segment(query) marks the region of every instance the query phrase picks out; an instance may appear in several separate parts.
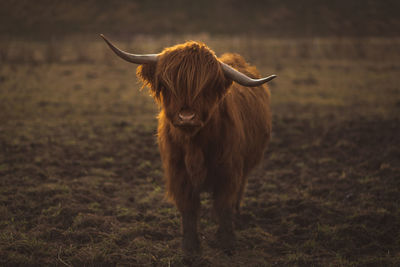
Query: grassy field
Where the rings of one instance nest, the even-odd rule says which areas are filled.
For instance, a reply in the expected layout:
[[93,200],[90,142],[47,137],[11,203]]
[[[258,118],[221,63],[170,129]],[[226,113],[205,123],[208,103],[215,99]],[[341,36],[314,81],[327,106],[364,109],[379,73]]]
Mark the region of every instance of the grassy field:
[[400,260],[400,39],[263,39],[236,37],[212,37],[205,34],[194,36],[141,36],[115,43],[129,51],[154,53],[167,46],[189,39],[202,40],[218,53],[239,52],[265,75],[276,73],[279,77],[271,83],[273,122],[273,138],[262,162],[250,177],[241,212],[236,219],[237,249],[230,257],[216,247],[214,234],[217,227],[213,216],[209,197],[204,194],[200,227],[203,255],[189,261],[182,256],[180,249],[180,217],[174,206],[165,201],[161,165],[155,136],[157,108],[146,89],[141,91],[135,75],[135,66],[117,59],[99,38],[72,36],[47,42],[30,40],[1,40],[0,45],[0,183],[0,266],[28,265],[87,266],[125,265],[145,266],[400,266]]

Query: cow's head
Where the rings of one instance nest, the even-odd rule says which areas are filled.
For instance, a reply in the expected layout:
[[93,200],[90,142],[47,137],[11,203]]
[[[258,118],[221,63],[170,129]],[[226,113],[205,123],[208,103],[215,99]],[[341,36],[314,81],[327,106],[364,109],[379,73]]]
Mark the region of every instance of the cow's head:
[[119,49],[112,44],[102,35],[101,36],[116,54],[125,60],[133,63],[140,64],[137,70],[137,75],[141,78],[145,85],[149,86],[154,97],[163,109],[168,120],[176,127],[186,132],[193,133],[204,125],[209,119],[232,83],[234,81],[245,86],[258,86],[275,78],[275,75],[260,79],[253,79],[239,72],[233,68],[218,60],[215,55],[206,45],[196,42],[191,42],[167,48],[159,54],[138,55],[127,53]]

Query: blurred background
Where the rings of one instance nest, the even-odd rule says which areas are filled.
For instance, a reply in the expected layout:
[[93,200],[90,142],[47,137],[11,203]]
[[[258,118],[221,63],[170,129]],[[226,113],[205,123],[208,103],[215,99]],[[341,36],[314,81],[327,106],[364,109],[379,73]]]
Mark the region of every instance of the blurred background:
[[251,0],[247,1],[233,0],[214,0],[194,1],[175,0],[167,1],[145,0],[118,0],[114,1],[94,0],[81,1],[39,0],[34,2],[26,0],[6,0],[1,2],[0,21],[0,31],[2,35],[40,37],[47,38],[58,35],[82,33],[89,34],[101,32],[131,36],[139,34],[186,34],[201,33],[237,35],[241,34],[268,37],[313,37],[334,36],[339,37],[350,36],[354,37],[377,36],[397,36],[400,28],[400,19],[398,15],[400,4],[395,0],[378,1],[374,0],[345,0],[329,1],[307,0],[302,1],[288,0]]
[[[106,1],[84,0],[0,0],[0,265],[5,266],[188,266],[400,266],[400,80],[400,1],[396,0],[267,0],[263,1],[215,0],[190,1],[122,0]],[[203,41],[219,55],[226,52],[239,53],[263,75],[277,74],[278,78],[269,83],[273,118],[273,136],[263,161],[250,177],[241,213],[236,222],[237,251],[229,257],[215,246],[214,237],[216,225],[211,214],[212,201],[205,195],[200,223],[203,255],[190,264],[180,254],[180,216],[174,207],[165,200],[161,164],[156,142],[157,106],[135,77],[136,65],[118,59],[99,36],[101,32],[119,47],[133,53],[157,53],[166,47],[189,40]]]

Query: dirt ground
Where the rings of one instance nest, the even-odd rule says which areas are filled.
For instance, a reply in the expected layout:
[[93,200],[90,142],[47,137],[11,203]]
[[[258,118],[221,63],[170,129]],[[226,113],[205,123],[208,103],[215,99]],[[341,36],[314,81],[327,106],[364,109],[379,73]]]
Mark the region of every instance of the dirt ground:
[[[266,75],[276,73],[279,77],[271,83],[273,122],[273,137],[261,164],[250,176],[241,212],[236,219],[237,245],[233,255],[225,255],[215,244],[216,227],[208,194],[203,196],[200,226],[202,255],[192,259],[185,259],[180,250],[180,217],[174,206],[165,200],[161,164],[155,137],[157,108],[145,89],[140,91],[135,75],[135,67],[114,57],[99,40],[80,45],[78,50],[65,40],[55,43],[2,43],[0,80],[0,266],[116,266],[400,266],[400,61],[399,40],[297,40],[227,39],[215,41],[201,35],[219,55],[223,51],[239,52],[252,62]],[[154,39],[141,39],[143,46],[139,50],[159,48],[181,40],[180,38]],[[135,47],[134,40],[122,47]],[[260,56],[254,52],[270,48]]]

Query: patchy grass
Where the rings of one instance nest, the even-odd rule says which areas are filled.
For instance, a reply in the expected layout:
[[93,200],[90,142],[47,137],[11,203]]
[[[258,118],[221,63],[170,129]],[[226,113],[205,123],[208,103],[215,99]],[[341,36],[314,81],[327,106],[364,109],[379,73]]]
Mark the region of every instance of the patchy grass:
[[[392,48],[397,41],[392,39],[344,40],[277,40],[229,38],[211,38],[206,35],[189,39],[202,39],[218,52],[231,51],[242,53],[265,74],[277,73],[279,77],[271,83],[274,134],[264,160],[250,177],[241,213],[236,217],[237,251],[231,256],[225,255],[215,245],[214,235],[216,226],[210,207],[209,196],[204,195],[200,227],[203,255],[188,261],[180,252],[180,218],[175,208],[165,201],[161,165],[155,138],[157,108],[145,90],[139,91],[134,66],[116,59],[99,40],[80,44],[78,51],[68,39],[58,42],[59,50],[50,49],[55,43],[3,43],[5,64],[0,65],[0,264],[5,266],[22,265],[68,265],[72,266],[127,265],[184,266],[395,266],[400,264],[400,147],[400,92],[398,87],[399,51]],[[120,45],[156,53],[161,47],[190,38],[184,37],[141,38]],[[260,56],[253,51],[262,51]]]

